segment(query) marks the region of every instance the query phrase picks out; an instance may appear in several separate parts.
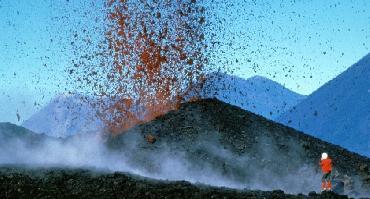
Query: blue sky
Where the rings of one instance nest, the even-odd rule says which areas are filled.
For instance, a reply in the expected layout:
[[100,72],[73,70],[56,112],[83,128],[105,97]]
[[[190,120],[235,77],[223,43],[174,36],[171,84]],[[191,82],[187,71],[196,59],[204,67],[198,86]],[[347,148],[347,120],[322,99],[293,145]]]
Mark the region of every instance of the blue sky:
[[225,56],[229,60],[239,59],[239,63],[230,64],[241,69],[235,73],[246,78],[258,74],[272,79],[301,94],[309,94],[328,81],[342,72],[370,51],[370,1],[322,1],[318,0],[274,1],[230,1],[226,2],[219,0],[215,0],[221,5],[215,5],[213,10],[219,13],[217,17],[226,21],[219,32],[224,32],[219,40],[233,44],[231,48],[224,44]]
[[[233,1],[215,0],[211,3],[206,1],[209,22],[222,21],[216,25],[221,29],[212,28],[217,33],[216,38],[224,44],[214,55],[213,64],[223,64],[230,69],[234,69],[236,75],[246,78],[256,75],[260,75],[272,79],[301,94],[309,94],[319,87],[345,70],[370,51],[370,1],[366,0],[347,1],[315,0],[276,1],[259,0]],[[92,5],[91,1],[73,0],[36,0],[32,1],[16,0],[0,0],[0,122],[7,121],[19,124],[57,95],[65,91],[67,75],[64,71],[65,67],[70,63],[73,51],[68,43],[73,40],[72,30],[95,27],[97,23],[94,18],[102,19],[101,7],[102,2]],[[17,111],[22,118],[18,122],[16,115]]]

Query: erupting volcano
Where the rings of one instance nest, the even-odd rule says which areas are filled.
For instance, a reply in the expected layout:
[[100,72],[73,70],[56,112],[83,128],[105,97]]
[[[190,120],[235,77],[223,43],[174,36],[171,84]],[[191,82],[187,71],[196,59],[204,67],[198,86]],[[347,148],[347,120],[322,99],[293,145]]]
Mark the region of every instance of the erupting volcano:
[[100,52],[94,54],[99,61],[99,66],[84,65],[75,60],[71,71],[72,77],[79,82],[81,87],[93,85],[93,95],[98,96],[98,100],[91,102],[99,111],[98,115],[105,124],[110,132],[117,133],[129,128],[137,124],[154,118],[176,108],[182,102],[193,99],[198,97],[203,84],[206,59],[204,54],[207,47],[204,34],[205,20],[205,8],[194,0],[168,1],[140,1],[106,0],[105,40],[99,45]]

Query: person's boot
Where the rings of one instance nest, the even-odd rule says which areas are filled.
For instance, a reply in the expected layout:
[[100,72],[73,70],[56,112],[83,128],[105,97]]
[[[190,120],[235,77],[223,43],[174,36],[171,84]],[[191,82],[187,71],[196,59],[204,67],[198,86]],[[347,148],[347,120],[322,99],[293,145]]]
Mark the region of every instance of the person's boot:
[[326,187],[328,191],[331,191],[332,189],[332,185],[330,180],[329,182],[328,180],[327,185]]
[[326,181],[322,182],[321,190],[324,191],[326,191],[327,185],[326,187],[326,182],[324,182]]

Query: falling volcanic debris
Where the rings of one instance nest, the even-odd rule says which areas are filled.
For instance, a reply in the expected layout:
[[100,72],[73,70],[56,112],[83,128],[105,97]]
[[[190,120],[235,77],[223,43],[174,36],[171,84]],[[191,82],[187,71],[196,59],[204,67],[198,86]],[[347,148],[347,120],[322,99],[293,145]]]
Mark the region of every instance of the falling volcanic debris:
[[[205,24],[205,8],[195,0],[159,1],[107,0],[105,4],[107,13],[105,24],[105,32],[104,41],[99,44],[99,52],[84,56],[77,60],[73,60],[73,66],[69,70],[72,80],[80,84],[80,87],[93,87],[93,93],[99,99],[89,102],[99,110],[98,115],[111,133],[118,133],[135,125],[152,119],[169,111],[177,108],[179,104],[185,100],[191,100],[198,97],[204,81],[204,66],[207,61],[204,54],[207,47],[204,34]],[[88,60],[93,58],[100,61],[94,64],[84,64],[83,59]]]

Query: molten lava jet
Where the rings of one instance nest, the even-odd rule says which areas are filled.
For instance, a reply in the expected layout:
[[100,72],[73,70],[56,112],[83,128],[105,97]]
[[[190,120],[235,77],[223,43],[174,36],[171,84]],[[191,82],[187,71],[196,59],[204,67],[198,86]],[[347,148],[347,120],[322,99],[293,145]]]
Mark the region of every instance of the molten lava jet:
[[197,98],[204,82],[204,66],[206,61],[204,53],[207,46],[204,40],[205,8],[195,0],[159,1],[107,0],[106,5],[107,15],[105,23],[105,30],[104,41],[98,46],[101,51],[95,55],[99,57],[99,64],[92,65],[74,64],[79,71],[76,81],[89,86],[93,85],[94,95],[99,97],[91,103],[99,109],[98,116],[103,121],[110,132],[116,134],[142,122],[148,121],[178,107],[181,102]]

